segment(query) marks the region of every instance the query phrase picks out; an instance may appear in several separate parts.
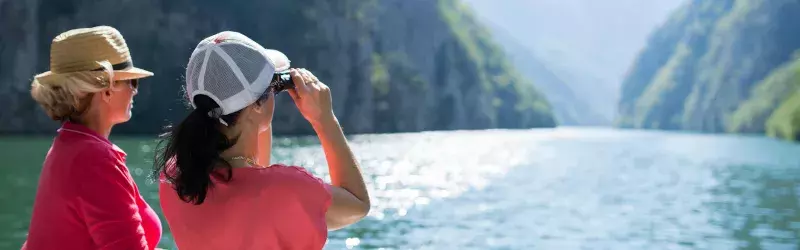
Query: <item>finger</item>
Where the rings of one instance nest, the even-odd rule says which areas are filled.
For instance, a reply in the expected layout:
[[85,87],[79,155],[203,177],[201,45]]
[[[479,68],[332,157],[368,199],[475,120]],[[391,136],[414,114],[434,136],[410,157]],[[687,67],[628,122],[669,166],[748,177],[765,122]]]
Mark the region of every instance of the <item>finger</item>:
[[302,68],[301,71],[307,76],[309,80],[313,82],[318,81],[318,79],[313,73],[308,70],[304,68]]
[[330,88],[325,84],[321,82],[318,82],[320,86],[321,92],[324,93],[330,93]]
[[296,70],[300,77],[304,80],[307,80],[305,79],[306,75],[305,77],[305,72],[300,68],[296,69]]
[[321,88],[319,84],[319,82],[313,74],[309,71],[303,68],[304,69],[300,69],[301,72],[304,76],[306,80],[306,84],[316,90],[320,90]]
[[305,86],[306,85],[304,80],[301,74],[301,72],[295,69],[291,69],[290,72],[291,78],[297,89],[303,89]]
[[315,89],[320,90],[324,89],[325,88],[325,84],[319,81],[313,81],[313,83],[312,83]]
[[317,91],[321,90],[322,86],[321,88],[320,82],[316,81],[311,81],[308,85],[312,88]]
[[306,84],[310,84],[314,82],[313,81],[312,76],[309,71],[303,68],[304,69],[300,69],[300,72],[303,77],[303,78],[306,83]]
[[310,86],[308,86],[308,82],[304,80],[301,71],[294,69],[293,68],[290,74],[292,77],[292,79],[295,84],[295,92],[297,95],[299,97],[304,95],[310,91]]
[[327,85],[322,82],[318,82],[318,83],[321,87],[324,90],[328,90],[330,89],[328,85]]
[[309,71],[305,69],[302,69],[303,72],[307,75],[308,79],[312,82],[319,82],[319,80],[314,74]]

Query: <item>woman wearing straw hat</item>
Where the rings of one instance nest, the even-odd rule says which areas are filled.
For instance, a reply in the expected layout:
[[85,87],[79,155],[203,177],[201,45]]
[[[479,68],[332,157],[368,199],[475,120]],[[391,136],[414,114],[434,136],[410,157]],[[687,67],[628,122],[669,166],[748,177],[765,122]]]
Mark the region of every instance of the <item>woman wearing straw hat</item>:
[[156,214],[142,197],[125,164],[125,152],[109,141],[108,137],[114,125],[128,121],[131,117],[132,99],[137,93],[138,79],[154,75],[145,70],[134,67],[126,42],[116,29],[106,26],[70,30],[55,37],[51,45],[50,71],[37,75],[32,83],[31,92],[33,99],[40,104],[48,116],[62,124],[46,157],[41,173],[33,208],[28,237],[22,249],[154,249],[161,236],[161,224]]
[[[159,193],[161,206],[177,246],[181,249],[321,249],[327,240],[327,230],[341,228],[358,221],[369,213],[370,201],[359,167],[331,107],[331,97],[328,87],[306,70],[289,70],[289,59],[279,51],[266,49],[240,33],[225,31],[206,38],[199,43],[189,59],[186,76],[186,88],[188,100],[195,109],[165,137],[166,146],[160,149],[155,165],[156,176],[162,176]],[[300,167],[268,163],[271,144],[270,130],[274,109],[274,95],[293,85],[288,91],[302,115],[311,123],[321,142],[331,177],[331,184],[326,183]]]

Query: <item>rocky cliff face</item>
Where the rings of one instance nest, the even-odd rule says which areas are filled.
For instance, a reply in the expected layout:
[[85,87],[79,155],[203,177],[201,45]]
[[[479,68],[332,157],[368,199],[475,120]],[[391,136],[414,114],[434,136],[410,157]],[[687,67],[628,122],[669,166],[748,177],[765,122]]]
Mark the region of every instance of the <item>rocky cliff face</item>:
[[[723,0],[711,1],[693,0],[673,15],[667,23],[653,34],[646,49],[641,53],[623,84],[622,95],[619,107],[620,119],[616,122],[622,127],[690,130],[712,132],[744,132],[763,133],[771,113],[795,91],[793,74],[789,74],[795,51],[800,50],[800,33],[796,32],[800,27],[800,0],[757,1],[735,0]],[[771,87],[758,87],[765,84]]]
[[[182,76],[191,51],[199,40],[222,30],[235,30],[249,36],[266,47],[281,50],[289,56],[293,66],[310,69],[332,88],[335,111],[347,133],[358,133],[458,129],[547,127],[555,125],[549,105],[538,91],[520,77],[487,35],[483,28],[457,0],[325,1],[319,0],[269,1],[249,1],[237,4],[209,0],[197,1],[180,0],[166,1],[146,0],[117,3],[76,0],[66,0],[44,4],[38,0],[22,1],[0,0],[0,97],[0,105],[5,107],[0,115],[0,131],[9,133],[28,132],[49,132],[57,125],[46,118],[28,94],[30,80],[35,73],[47,70],[50,40],[59,33],[72,28],[109,24],[120,30],[131,48],[136,65],[154,71],[157,75],[144,81],[137,97],[133,120],[120,126],[114,132],[131,133],[154,133],[169,122],[177,122],[186,112],[181,93]],[[277,134],[306,134],[312,132],[287,96],[279,96],[275,116],[274,129]]]

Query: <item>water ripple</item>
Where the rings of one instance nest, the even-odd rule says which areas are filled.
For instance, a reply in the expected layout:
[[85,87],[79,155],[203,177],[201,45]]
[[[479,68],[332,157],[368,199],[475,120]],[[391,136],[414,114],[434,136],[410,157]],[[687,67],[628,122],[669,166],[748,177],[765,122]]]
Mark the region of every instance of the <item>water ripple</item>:
[[[558,128],[560,129],[465,131],[349,136],[365,175],[373,205],[369,216],[353,226],[330,233],[327,249],[800,249],[800,146],[765,138],[619,130]],[[50,139],[34,141],[0,141],[1,157],[16,167],[0,167],[4,188],[0,188],[0,226],[0,249],[17,249],[25,234],[42,155],[30,152],[46,152]],[[314,137],[275,138],[274,161],[303,166],[318,176],[328,176],[324,155]],[[152,152],[152,140],[131,139],[114,141],[129,152],[129,166],[146,199],[152,204],[158,204],[156,186],[146,180]],[[174,247],[166,227],[161,247]]]

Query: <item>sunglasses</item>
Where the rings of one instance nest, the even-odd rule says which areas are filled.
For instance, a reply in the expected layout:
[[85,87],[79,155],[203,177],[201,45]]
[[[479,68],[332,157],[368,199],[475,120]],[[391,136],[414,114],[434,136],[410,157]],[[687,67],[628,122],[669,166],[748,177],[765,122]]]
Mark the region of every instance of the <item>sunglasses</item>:
[[269,86],[269,89],[272,93],[277,94],[285,90],[294,88],[295,87],[293,82],[289,71],[279,72],[274,74],[273,78]]
[[130,87],[132,89],[138,89],[139,83],[139,79],[129,79],[131,80],[118,81],[116,82],[123,83],[127,83]]

